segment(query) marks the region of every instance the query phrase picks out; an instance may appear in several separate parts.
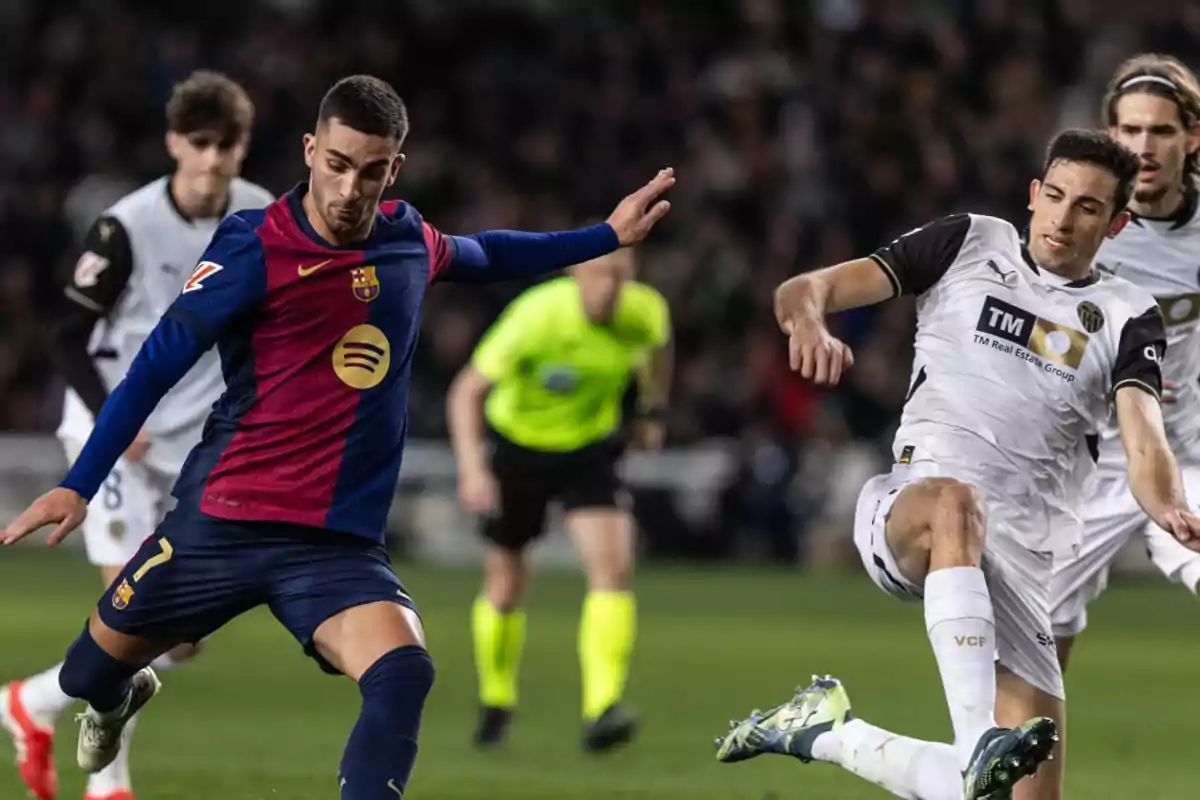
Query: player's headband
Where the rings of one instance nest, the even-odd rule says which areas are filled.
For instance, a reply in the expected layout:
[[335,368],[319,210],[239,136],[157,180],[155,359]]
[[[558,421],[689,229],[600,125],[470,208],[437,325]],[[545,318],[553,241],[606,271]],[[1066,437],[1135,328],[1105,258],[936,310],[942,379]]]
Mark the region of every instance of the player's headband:
[[1147,74],[1131,77],[1121,83],[1118,88],[1119,91],[1124,91],[1133,87],[1139,84],[1148,83],[1155,83],[1166,87],[1173,91],[1178,91],[1178,86],[1171,80],[1163,76]]

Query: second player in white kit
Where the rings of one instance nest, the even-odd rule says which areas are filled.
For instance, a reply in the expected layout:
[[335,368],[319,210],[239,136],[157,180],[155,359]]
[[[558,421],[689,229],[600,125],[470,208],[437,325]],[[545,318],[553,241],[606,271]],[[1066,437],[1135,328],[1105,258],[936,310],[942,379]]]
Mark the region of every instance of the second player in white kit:
[[[172,194],[170,177],[163,177],[133,192],[108,209],[92,227],[66,293],[70,300],[101,316],[94,324],[87,348],[107,395],[124,377],[135,355],[166,309],[186,287],[192,264],[198,262],[222,217],[194,218],[184,216]],[[166,396],[145,425],[146,450],[138,460],[121,459],[90,506],[82,530],[90,562],[99,566],[123,566],[157,525],[170,499],[170,491],[190,450],[200,439],[205,421],[225,386],[216,349],[205,354],[191,371]],[[57,432],[69,460],[74,461],[90,434],[98,409],[90,408],[75,388],[67,389],[62,420]],[[228,187],[225,215],[247,208],[261,208],[272,201],[271,193],[258,186],[236,177]]]
[[719,742],[718,759],[737,762],[766,752],[832,762],[908,800],[995,800],[1014,796],[1052,800],[1061,792],[1056,775],[1026,781],[1050,755],[1065,701],[1051,627],[1051,580],[1055,558],[1076,551],[1083,533],[1079,510],[1095,467],[1093,434],[1116,407],[1133,492],[1148,514],[1182,541],[1200,541],[1200,520],[1187,510],[1178,468],[1165,438],[1159,401],[1165,334],[1159,308],[1147,291],[1093,268],[1092,260],[1103,238],[1117,234],[1129,218],[1123,211],[1137,170],[1137,157],[1104,134],[1069,130],[1051,144],[1042,178],[1031,183],[1029,232],[1026,242],[1011,224],[992,217],[958,214],[921,227],[865,258],[794,278],[776,292],[776,317],[789,335],[793,366],[819,384],[835,384],[854,360],[848,348],[829,333],[823,315],[908,293],[916,296],[917,328],[911,386],[895,442],[895,467],[863,486],[855,520],[855,541],[871,579],[888,594],[924,603],[926,631],[939,668],[954,734],[953,745],[902,737],[852,716],[845,688],[833,678],[816,679],[789,702],[736,724]]
[[[115,203],[96,220],[87,234],[82,253],[65,283],[66,306],[52,322],[55,358],[68,384],[59,436],[69,460],[77,458],[108,396],[123,378],[141,346],[174,299],[190,289],[192,272],[223,217],[243,209],[264,207],[274,199],[268,191],[237,177],[247,150],[254,109],[243,88],[222,75],[201,70],[176,87],[167,107],[167,149],[177,165],[173,174],[151,182]],[[171,500],[170,491],[189,451],[200,440],[205,420],[225,386],[216,350],[207,353],[161,402],[132,447],[118,463],[89,507],[82,529],[89,561],[99,567],[106,586],[156,527]],[[29,794],[38,800],[55,800],[59,783],[53,762],[54,719],[73,702],[59,686],[60,665],[0,688],[0,721],[13,737],[19,772]],[[120,755],[105,769],[89,777],[85,800],[133,800],[126,747],[133,727],[126,728]],[[191,654],[191,647],[179,648],[155,663],[160,669]]]

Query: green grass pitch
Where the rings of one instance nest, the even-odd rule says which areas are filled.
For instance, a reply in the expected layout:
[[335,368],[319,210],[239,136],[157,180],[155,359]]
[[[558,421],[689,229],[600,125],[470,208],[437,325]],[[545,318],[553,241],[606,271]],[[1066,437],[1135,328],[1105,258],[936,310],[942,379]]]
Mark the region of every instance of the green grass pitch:
[[[400,574],[420,604],[438,671],[438,681],[426,709],[419,760],[406,798],[410,800],[643,798],[657,800],[871,799],[887,795],[834,768],[771,757],[732,766],[714,762],[712,741],[730,718],[779,701],[813,672],[831,672],[846,681],[857,713],[879,724],[925,738],[947,738],[949,725],[918,607],[893,601],[861,578],[751,569],[646,568],[638,578],[640,636],[628,696],[644,714],[644,734],[632,747],[605,757],[581,754],[575,633],[582,583],[574,574],[541,574],[531,597],[520,715],[506,749],[481,755],[468,746],[476,709],[468,621],[477,573],[398,564]],[[254,613],[215,635],[201,660],[165,675],[165,690],[142,718],[135,740],[133,763],[138,799],[217,798],[224,800],[326,800],[337,797],[335,775],[342,744],[357,712],[358,694],[347,681],[323,676],[267,613]],[[1093,607],[1093,628],[1081,643],[1068,682],[1071,744],[1068,759],[1068,798],[1178,798],[1196,796],[1196,738],[1200,725],[1200,606],[1178,587],[1152,583],[1118,586]],[[97,576],[74,555],[22,548],[0,555],[0,681],[20,676],[58,660],[98,595]],[[82,798],[83,778],[73,764],[74,728],[64,714],[57,740],[64,798]],[[22,796],[10,756],[0,766],[0,799]]]

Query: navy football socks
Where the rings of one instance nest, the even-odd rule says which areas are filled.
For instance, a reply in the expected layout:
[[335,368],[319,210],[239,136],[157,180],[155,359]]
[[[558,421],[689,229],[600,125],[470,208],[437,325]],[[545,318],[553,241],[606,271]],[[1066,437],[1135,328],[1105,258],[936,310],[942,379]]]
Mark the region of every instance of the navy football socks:
[[406,646],[390,651],[373,664],[360,678],[359,687],[364,701],[360,716],[349,738],[339,772],[341,800],[396,800],[402,798],[417,755],[417,741],[424,701],[434,682],[433,662],[426,650],[417,646]]
[[83,631],[68,649],[59,676],[60,689],[70,697],[84,700],[96,711],[106,713],[118,709],[130,694],[132,678],[140,668],[119,661],[103,650],[94,640],[86,624]]

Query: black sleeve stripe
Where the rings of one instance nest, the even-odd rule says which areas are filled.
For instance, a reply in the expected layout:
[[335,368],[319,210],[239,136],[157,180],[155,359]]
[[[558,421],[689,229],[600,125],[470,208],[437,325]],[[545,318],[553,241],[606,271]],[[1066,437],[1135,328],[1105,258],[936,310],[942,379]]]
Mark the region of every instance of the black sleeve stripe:
[[920,295],[932,288],[945,274],[957,258],[971,226],[971,217],[966,214],[954,214],[934,221],[903,235],[875,252],[875,256],[887,264],[896,280],[905,293]]
[[70,299],[102,316],[111,312],[116,306],[127,287],[133,270],[132,246],[125,226],[116,217],[100,216],[89,230],[77,261],[71,265],[72,269],[63,282],[65,292]]
[[99,315],[85,305],[70,304],[65,306],[60,314],[55,315],[49,326],[51,349],[56,366],[68,385],[76,392],[94,416],[98,416],[108,396],[108,391],[95,365],[93,357],[88,350],[88,345]]
[[878,264],[888,279],[892,287],[893,297],[899,296],[903,293],[899,280],[894,270],[884,257],[880,252],[872,253],[870,258]]
[[1140,380],[1132,378],[1128,378],[1121,381],[1114,385],[1113,390],[1114,396],[1119,389],[1126,387],[1137,388],[1145,391],[1153,396],[1157,399],[1161,399],[1161,395],[1160,391],[1155,390],[1154,387]]
[[1161,397],[1162,384],[1161,361],[1166,351],[1166,340],[1165,327],[1159,307],[1155,304],[1140,315],[1127,320],[1121,332],[1112,375],[1113,393],[1122,386],[1131,385],[1144,389],[1157,397]]

